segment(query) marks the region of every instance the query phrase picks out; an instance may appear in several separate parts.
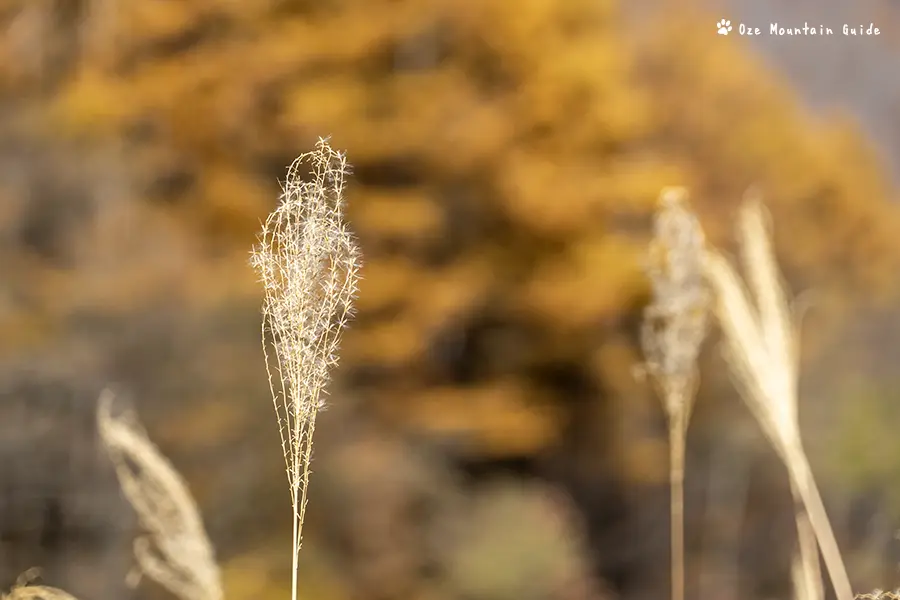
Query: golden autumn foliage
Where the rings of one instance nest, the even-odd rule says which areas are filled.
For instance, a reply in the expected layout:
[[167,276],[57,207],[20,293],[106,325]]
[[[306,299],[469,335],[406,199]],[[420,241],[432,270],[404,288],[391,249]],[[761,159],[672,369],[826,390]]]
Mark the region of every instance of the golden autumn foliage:
[[[0,96],[19,119],[15,134],[58,144],[74,155],[101,157],[87,188],[113,177],[112,198],[75,226],[67,248],[79,257],[79,269],[66,270],[26,249],[10,250],[12,286],[31,297],[0,320],[17,345],[51,344],[66,326],[66,315],[87,308],[128,311],[173,293],[196,313],[252,304],[257,290],[245,256],[259,222],[272,206],[284,165],[326,133],[354,165],[349,217],[366,255],[356,320],[344,344],[342,373],[369,406],[402,429],[465,441],[465,454],[487,457],[532,456],[560,442],[572,418],[573,393],[557,374],[574,373],[605,406],[587,415],[613,414],[612,420],[588,425],[618,458],[627,478],[656,481],[664,472],[664,443],[635,430],[658,406],[630,377],[635,351],[632,325],[648,290],[641,263],[649,235],[649,218],[660,188],[673,183],[688,186],[713,242],[726,243],[737,202],[749,184],[761,187],[781,233],[775,241],[788,273],[805,287],[842,291],[839,298],[853,306],[894,293],[900,246],[897,215],[879,160],[850,122],[840,115],[810,116],[781,81],[736,40],[708,36],[710,17],[689,12],[634,31],[623,23],[615,0],[412,0],[119,2],[86,0],[66,16],[47,1],[29,0],[3,12],[14,31],[0,47]],[[250,346],[231,361],[254,363],[256,347]],[[28,211],[20,204],[2,217],[14,221]]]

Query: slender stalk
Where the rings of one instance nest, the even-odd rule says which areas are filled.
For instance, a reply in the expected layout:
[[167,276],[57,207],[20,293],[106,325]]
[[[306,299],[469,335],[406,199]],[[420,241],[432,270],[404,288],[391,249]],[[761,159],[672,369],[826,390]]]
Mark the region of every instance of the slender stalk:
[[816,535],[794,477],[789,477],[794,505],[795,518],[797,529],[797,547],[799,555],[799,573],[794,573],[792,568],[792,574],[795,579],[795,600],[823,600],[823,594],[818,544],[816,540]]
[[299,557],[299,519],[295,516],[293,519],[292,544],[292,564],[291,587],[291,596],[292,600],[296,600],[298,596],[298,579]]
[[307,493],[311,471],[310,466],[312,458],[312,442],[315,425],[315,419],[316,415],[312,415],[307,427],[302,463],[303,464],[302,477],[301,494],[298,508],[295,512],[298,516],[295,520],[296,537],[294,541],[294,550],[292,566],[292,600],[297,600],[297,586],[299,553],[302,542],[301,537],[302,532],[300,529],[305,518],[305,512],[307,504]]
[[796,458],[786,461],[790,475],[794,481],[808,515],[811,524],[822,552],[823,558],[838,600],[852,600],[854,596],[844,563],[821,497],[806,456],[803,452],[794,452]]
[[672,600],[684,600],[685,577],[684,520],[684,473],[686,434],[685,419],[675,418],[670,421],[669,431],[670,445],[670,513],[671,545],[670,549],[671,557],[671,590]]

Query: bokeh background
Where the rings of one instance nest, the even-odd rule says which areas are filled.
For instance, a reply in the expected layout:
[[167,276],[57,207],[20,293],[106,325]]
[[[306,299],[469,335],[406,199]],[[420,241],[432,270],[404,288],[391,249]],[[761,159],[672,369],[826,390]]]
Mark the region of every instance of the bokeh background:
[[[684,184],[712,242],[732,251],[734,210],[747,186],[758,185],[773,216],[778,257],[804,311],[801,410],[803,434],[856,590],[900,587],[900,453],[897,360],[900,355],[900,210],[900,6],[888,0],[729,0],[720,4],[646,0],[6,0],[0,3],[0,585],[6,589],[26,567],[42,566],[45,580],[88,600],[167,597],[149,581],[133,592],[124,587],[135,523],[94,435],[93,415],[99,390],[111,384],[139,411],[151,435],[190,482],[217,550],[229,600],[285,598],[289,590],[289,498],[259,342],[261,290],[247,261],[261,221],[275,205],[286,166],[325,134],[353,163],[348,214],[366,257],[356,319],[346,337],[327,412],[320,418],[300,581],[303,600],[586,600],[666,598],[669,584],[666,426],[659,400],[636,376],[638,327],[649,290],[642,269],[656,198],[664,185]],[[787,599],[794,526],[787,477],[731,386],[714,335],[702,355],[702,384],[689,436],[686,493],[688,598]],[[722,17],[768,30],[768,22],[833,26],[831,38],[719,37],[713,24]],[[839,34],[842,23],[876,23],[881,36],[848,38]]]

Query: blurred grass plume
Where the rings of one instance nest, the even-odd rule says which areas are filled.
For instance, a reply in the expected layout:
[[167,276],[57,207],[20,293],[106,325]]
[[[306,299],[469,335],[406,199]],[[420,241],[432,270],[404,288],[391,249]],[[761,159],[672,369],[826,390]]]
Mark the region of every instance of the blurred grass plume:
[[709,327],[710,292],[703,273],[705,236],[697,218],[686,206],[687,192],[682,188],[665,188],[661,194],[646,270],[651,282],[652,301],[645,311],[641,331],[641,344],[645,359],[643,374],[648,375],[661,396],[668,419],[670,450],[671,586],[672,600],[684,600],[684,517],[683,496],[686,435],[699,378],[697,359]]
[[0,600],[78,600],[77,598],[66,592],[58,588],[40,585],[31,585],[31,582],[39,577],[39,569],[33,568],[27,570],[18,576],[17,580],[8,593],[0,594]]
[[122,491],[136,512],[142,527],[148,532],[134,541],[134,553],[141,574],[145,574],[182,600],[222,600],[223,594],[220,571],[195,501],[182,477],[147,436],[134,413],[127,412],[117,416],[112,415],[113,393],[106,389],[99,399],[98,422],[100,437],[115,468]]
[[707,253],[705,271],[717,297],[715,312],[724,336],[724,349],[733,380],[738,390],[788,470],[793,494],[801,502],[806,514],[797,512],[798,535],[805,573],[801,587],[814,594],[818,569],[818,554],[809,536],[809,527],[814,533],[838,599],[849,600],[853,595],[845,566],[801,441],[798,417],[798,388],[799,342],[786,292],[772,248],[771,235],[762,203],[754,194],[749,194],[740,210],[738,228],[748,287],[725,257],[713,250]]

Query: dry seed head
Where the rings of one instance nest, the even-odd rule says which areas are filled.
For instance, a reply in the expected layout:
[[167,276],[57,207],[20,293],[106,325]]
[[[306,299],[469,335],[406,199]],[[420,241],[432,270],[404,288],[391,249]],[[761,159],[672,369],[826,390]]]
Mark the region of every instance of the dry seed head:
[[77,600],[74,596],[60,589],[47,586],[27,586],[25,587],[14,587],[9,593],[2,596],[3,600]]
[[780,453],[785,447],[799,444],[797,381],[798,350],[795,327],[792,322],[788,297],[773,254],[770,226],[767,221],[764,207],[755,195],[750,195],[742,206],[738,216],[738,229],[746,278],[746,286],[737,271],[724,256],[716,252],[708,253],[705,268],[708,280],[716,291],[716,311],[724,336],[724,353],[742,396]]
[[0,594],[0,599],[5,600],[78,600],[74,596],[58,588],[40,585],[31,585],[31,583],[39,577],[39,568],[31,568],[20,574],[17,578],[16,582],[12,587],[9,593],[4,594]]
[[128,413],[117,416],[112,415],[113,395],[105,390],[99,401],[98,424],[101,439],[114,465],[122,491],[134,509],[146,534],[134,540],[134,551],[140,571],[183,600],[222,600],[223,594],[220,573],[211,544],[204,528],[197,505],[182,477],[145,434],[135,415]]
[[[292,598],[297,599],[298,552],[301,544],[317,412],[323,407],[330,371],[337,363],[340,337],[352,314],[352,302],[356,294],[361,259],[359,251],[343,217],[345,176],[349,169],[344,155],[332,149],[325,139],[320,139],[314,151],[298,158],[290,167],[279,204],[264,223],[259,243],[253,250],[251,261],[260,277],[265,293],[263,308],[262,341],[271,394],[278,421],[290,489],[293,517]],[[311,165],[308,181],[302,178],[300,167],[307,162]]]
[[708,312],[711,302],[711,296],[704,277],[703,264],[705,249],[705,237],[697,218],[686,206],[687,193],[683,188],[667,188],[662,192],[655,220],[654,235],[646,268],[652,287],[652,301],[645,311],[641,334],[641,342],[646,361],[645,366],[646,372],[661,389],[667,404],[666,409],[671,415],[684,408],[670,405],[676,398],[688,399],[690,389],[697,381],[696,361],[708,329]]
[[801,499],[838,598],[848,600],[854,596],[838,546],[801,441],[797,410],[798,400],[797,380],[799,351],[797,330],[791,318],[792,312],[773,252],[770,229],[764,208],[755,194],[749,194],[739,214],[738,225],[747,286],[726,258],[714,251],[708,252],[704,266],[708,280],[715,291],[717,299],[715,312],[723,334],[725,353],[736,386],[786,466],[792,481],[792,490]]
[[[281,428],[283,448],[292,487],[297,485],[297,473],[308,426],[324,403],[330,368],[336,364],[341,333],[352,315],[352,305],[357,289],[360,254],[352,235],[343,220],[344,177],[349,169],[344,155],[332,149],[324,139],[320,139],[315,151],[302,155],[290,167],[279,204],[264,224],[259,243],[253,250],[252,263],[259,275],[265,291],[263,311],[264,346],[272,393]],[[305,163],[311,164],[310,180],[304,180],[300,170]]]

